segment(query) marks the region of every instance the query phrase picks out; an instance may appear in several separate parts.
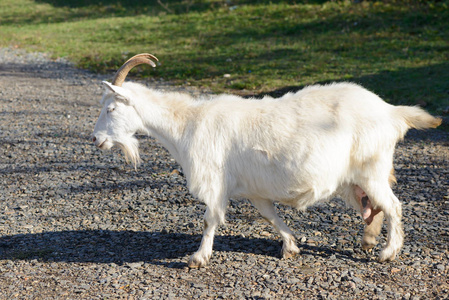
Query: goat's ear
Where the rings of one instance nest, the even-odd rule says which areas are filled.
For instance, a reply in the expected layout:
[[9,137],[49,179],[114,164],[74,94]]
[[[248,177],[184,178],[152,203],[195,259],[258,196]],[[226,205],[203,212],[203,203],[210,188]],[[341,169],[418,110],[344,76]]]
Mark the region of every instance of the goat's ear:
[[122,102],[127,105],[133,105],[133,103],[131,95],[128,90],[127,90],[122,87],[116,86],[106,81],[101,82],[103,83],[106,88],[114,93],[116,97],[116,100]]

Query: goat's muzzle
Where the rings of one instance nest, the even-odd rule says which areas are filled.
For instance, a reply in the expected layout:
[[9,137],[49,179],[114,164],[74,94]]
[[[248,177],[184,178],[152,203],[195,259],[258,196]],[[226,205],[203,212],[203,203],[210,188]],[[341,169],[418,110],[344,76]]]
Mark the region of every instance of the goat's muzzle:
[[97,138],[96,136],[92,136],[92,141],[95,145],[97,148],[102,149],[103,149],[105,145],[106,146],[107,139],[102,140]]

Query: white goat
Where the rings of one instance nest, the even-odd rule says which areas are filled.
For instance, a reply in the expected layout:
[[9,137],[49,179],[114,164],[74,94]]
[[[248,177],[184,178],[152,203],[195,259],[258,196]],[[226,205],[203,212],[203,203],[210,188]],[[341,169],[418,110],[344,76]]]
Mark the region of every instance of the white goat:
[[153,55],[139,54],[127,61],[118,71],[112,83],[104,82],[106,89],[102,101],[104,106],[94,129],[93,140],[99,149],[109,149],[115,145],[121,146],[127,159],[135,165],[139,164],[138,141],[133,135],[140,132],[153,136],[166,147],[183,169],[191,193],[207,205],[204,220],[204,233],[200,248],[189,260],[188,267],[200,267],[206,265],[212,253],[213,238],[216,227],[225,220],[225,213],[230,196],[248,198],[264,217],[276,228],[283,240],[282,255],[285,259],[299,252],[292,232],[277,215],[273,205],[274,200],[301,210],[321,200],[327,200],[337,194],[361,213],[367,224],[362,242],[363,249],[374,247],[385,215],[388,226],[387,244],[378,257],[380,261],[393,260],[402,247],[401,205],[390,186],[394,180],[393,169],[393,156],[395,145],[405,134],[409,128],[425,129],[436,127],[442,122],[418,107],[395,106],[388,104],[374,94],[355,84],[347,83],[309,86],[296,93],[288,93],[277,99],[266,97],[261,100],[245,99],[230,95],[220,95],[206,99],[194,99],[187,94],[159,92],[135,83],[123,83],[129,70],[140,63],[155,65],[151,60],[157,60]]

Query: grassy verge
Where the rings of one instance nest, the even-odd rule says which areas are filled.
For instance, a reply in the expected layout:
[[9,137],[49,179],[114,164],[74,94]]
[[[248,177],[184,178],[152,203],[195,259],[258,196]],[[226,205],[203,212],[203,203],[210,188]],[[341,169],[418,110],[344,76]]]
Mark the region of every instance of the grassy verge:
[[156,70],[138,68],[133,75],[162,77],[178,84],[192,84],[206,87],[217,92],[225,91],[247,95],[278,94],[317,82],[349,80],[358,82],[395,104],[421,104],[438,113],[443,113],[449,105],[449,1],[359,1],[297,1],[296,5],[291,1],[239,0],[180,0],[130,1],[106,0],[101,3],[91,0],[3,0],[0,4],[0,46],[14,46],[36,51],[44,51],[69,58],[79,66],[97,72],[112,72],[127,58],[135,53],[148,52],[155,54],[162,62]]

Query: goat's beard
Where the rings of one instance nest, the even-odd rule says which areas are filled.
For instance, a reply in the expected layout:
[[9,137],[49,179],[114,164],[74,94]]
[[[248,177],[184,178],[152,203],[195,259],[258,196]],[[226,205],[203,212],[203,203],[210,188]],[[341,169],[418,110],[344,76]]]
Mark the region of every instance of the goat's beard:
[[141,161],[139,153],[139,143],[137,139],[133,137],[132,137],[124,141],[117,142],[117,144],[122,150],[124,154],[125,158],[128,163],[130,162],[134,167],[136,170],[138,165],[139,165]]

